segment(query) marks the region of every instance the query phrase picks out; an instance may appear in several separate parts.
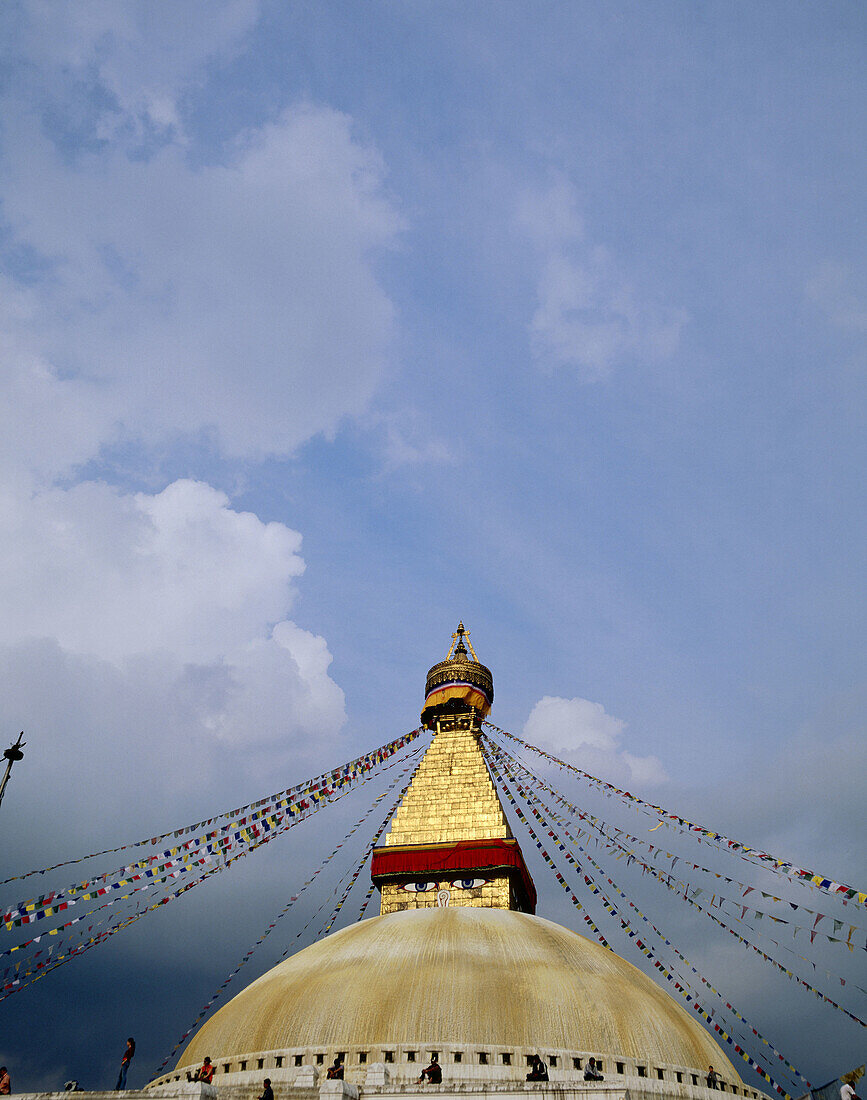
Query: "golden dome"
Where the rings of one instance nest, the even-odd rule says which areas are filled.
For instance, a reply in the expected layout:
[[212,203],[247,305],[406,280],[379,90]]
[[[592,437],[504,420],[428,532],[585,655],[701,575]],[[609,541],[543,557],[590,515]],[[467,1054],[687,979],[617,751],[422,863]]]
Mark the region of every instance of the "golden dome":
[[[585,938],[548,920],[505,909],[443,908],[399,912],[359,922],[312,945],[270,970],[239,994],[204,1025],[181,1056],[176,1071],[198,1065],[206,1054],[230,1072],[248,1065],[236,1058],[274,1051],[347,1052],[347,1063],[403,1060],[411,1047],[424,1059],[430,1050],[446,1051],[449,1079],[464,1076],[483,1048],[498,1066],[506,1051],[522,1073],[525,1052],[563,1053],[561,1065],[575,1075],[573,1056],[583,1052],[602,1058],[607,1074],[636,1074],[675,1079],[674,1069],[703,1074],[712,1062],[726,1081],[740,1084],[740,1078],[713,1039],[677,1002],[634,966]],[[461,1060],[453,1052],[466,1050]]]

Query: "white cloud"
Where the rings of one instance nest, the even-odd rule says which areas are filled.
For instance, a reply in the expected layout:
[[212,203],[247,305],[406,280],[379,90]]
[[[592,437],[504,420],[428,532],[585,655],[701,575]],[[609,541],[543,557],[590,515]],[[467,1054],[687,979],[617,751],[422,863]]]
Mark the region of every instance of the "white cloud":
[[535,704],[524,726],[524,737],[589,772],[616,784],[631,783],[645,788],[665,781],[667,777],[661,762],[654,756],[636,756],[620,746],[626,726],[625,722],[607,713],[602,705],[579,697],[571,698],[545,696]]
[[369,425],[377,431],[382,441],[384,470],[390,473],[403,467],[416,467],[424,465],[450,465],[457,461],[457,456],[442,437],[437,434],[438,428],[430,423],[427,417],[410,407],[404,407],[399,414],[378,414],[368,418]]
[[0,474],[43,485],[97,455],[104,446],[130,439],[152,445],[205,432],[225,454],[248,457],[288,453],[313,435],[333,432],[344,418],[364,413],[390,356],[394,308],[375,277],[376,256],[394,243],[401,222],[384,190],[385,167],[376,151],[356,140],[350,117],[320,105],[300,103],[192,159],[183,130],[190,100],[217,66],[236,54],[259,16],[256,0],[192,1],[181,8],[168,3],[57,5],[35,1],[8,15],[4,53],[15,74],[0,102],[4,138],[0,161],[4,262],[0,275],[0,357],[11,398],[0,413]]
[[578,210],[578,196],[573,186],[560,174],[544,191],[525,196],[519,205],[517,224],[538,251],[537,305],[530,322],[531,347],[535,359],[545,367],[571,366],[577,368],[586,382],[600,380],[622,361],[662,361],[676,352],[686,313],[653,304],[631,286],[606,247],[588,245]]
[[[355,143],[347,116],[307,104],[286,111],[277,121],[247,135],[224,164],[192,168],[178,145],[168,145],[150,159],[131,159],[117,152],[68,165],[25,113],[9,123],[3,210],[17,242],[48,258],[48,273],[24,285],[8,278],[0,296],[0,337],[14,352],[13,368],[44,405],[76,404],[86,392],[91,415],[86,438],[140,437],[148,442],[210,428],[224,451],[237,455],[285,454],[316,433],[334,431],[342,418],[364,412],[388,359],[393,319],[392,305],[378,284],[371,264],[375,251],[391,244],[400,222],[382,193],[383,166],[376,153]],[[24,451],[45,451],[38,418],[22,441],[23,425],[15,434]],[[58,461],[82,457],[74,452],[58,455]],[[44,380],[38,394],[33,372]]]
[[[61,378],[47,360],[32,348],[28,328],[32,321],[23,299],[27,297],[0,275],[0,316],[16,315],[0,334],[0,371],[3,398],[0,402],[0,493],[50,483],[58,472],[71,469],[96,454],[102,444],[113,439],[113,403],[96,380]],[[8,330],[14,327],[21,335],[12,335]]]
[[127,815],[145,826],[154,798],[176,816],[179,799],[194,775],[211,801],[233,803],[246,782],[253,781],[252,796],[262,792],[263,752],[274,784],[340,758],[344,695],[328,674],[331,658],[325,641],[287,619],[296,595],[294,585],[304,568],[297,532],[232,509],[223,494],[200,482],[177,481],[158,494],[126,494],[92,482],[18,498],[3,517],[6,534],[0,552],[0,687],[11,724],[27,729],[33,769],[18,769],[23,791],[36,780],[61,793],[77,782],[103,786],[97,818],[114,829],[129,791],[111,775],[159,783],[160,793]]
[[[185,823],[284,787],[354,754],[340,736],[345,717],[342,692],[326,673],[329,656],[323,640],[288,624],[295,637],[286,638],[281,630],[238,649],[224,660],[186,663],[167,653],[149,654],[118,663],[70,652],[48,638],[0,646],[0,683],[9,730],[25,729],[25,761],[17,767],[4,804],[17,866],[36,865],[90,850],[104,839],[117,842]],[[323,668],[304,667],[311,650],[321,651]],[[37,820],[28,811],[41,806]]]
[[183,660],[211,661],[261,635],[268,625],[279,621],[290,608],[294,593],[291,582],[303,572],[299,535],[280,523],[263,524],[254,514],[233,512],[223,494],[202,483],[179,480],[157,495],[123,494],[101,483],[84,483],[68,489],[50,489],[26,499],[7,499],[3,524],[7,536],[0,547],[0,603],[2,607],[2,636],[13,639],[51,637],[70,651],[117,662],[137,654],[165,650]]
[[85,4],[56,5],[47,0],[32,0],[19,11],[16,45],[18,56],[31,58],[47,81],[82,84],[100,89],[100,107],[93,125],[100,138],[142,140],[149,130],[183,136],[177,100],[185,89],[200,80],[206,64],[231,58],[258,17],[258,0],[190,0],[182,5],[163,0],[118,5],[110,0],[90,0]]
[[[271,636],[257,639],[236,656],[234,665],[235,693],[221,717],[220,736],[238,748],[265,743],[276,758],[298,757],[307,758],[315,769],[322,769],[340,750],[334,742],[345,718],[343,693],[328,673],[332,658],[324,638],[304,630],[291,621],[285,620],[276,625]],[[323,754],[330,742],[331,751]]]
[[[375,277],[376,255],[393,244],[401,224],[385,189],[385,168],[377,152],[356,139],[350,117],[313,103],[296,104],[219,149],[192,156],[184,129],[188,99],[207,78],[209,67],[231,58],[258,15],[255,2],[118,5],[96,2],[84,5],[29,4],[10,17],[17,76],[0,102],[4,264],[0,277],[0,361],[4,398],[0,405],[0,686],[12,724],[29,731],[28,768],[19,769],[16,787],[33,803],[41,788],[56,791],[55,806],[85,782],[102,793],[89,818],[71,807],[61,816],[84,834],[98,817],[114,835],[118,818],[158,820],[157,802],[183,821],[185,800],[205,810],[261,794],[266,772],[277,786],[343,755],[344,694],[331,677],[327,641],[293,622],[297,581],[304,569],[298,532],[234,509],[226,495],[202,481],[178,480],[155,493],[133,492],[81,476],[82,466],[115,445],[142,444],[147,451],[204,434],[223,456],[253,458],[288,452],[366,410],[390,355],[394,308]],[[129,787],[149,784],[148,799],[129,798]]]

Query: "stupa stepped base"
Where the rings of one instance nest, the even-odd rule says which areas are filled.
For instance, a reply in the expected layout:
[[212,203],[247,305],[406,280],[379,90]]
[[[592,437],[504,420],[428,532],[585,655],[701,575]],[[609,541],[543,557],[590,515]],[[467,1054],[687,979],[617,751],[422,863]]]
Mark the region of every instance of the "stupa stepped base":
[[[319,1095],[323,1088],[338,1088],[342,1084],[356,1086],[363,1095],[374,1089],[387,1089],[389,1095],[401,1096],[403,1087],[415,1095],[433,1087],[415,1083],[435,1052],[443,1072],[442,1090],[514,1090],[524,1084],[541,1086],[547,1083],[524,1082],[533,1056],[539,1054],[549,1069],[549,1087],[576,1091],[586,1098],[594,1083],[583,1080],[583,1072],[592,1056],[601,1068],[603,1092],[609,1097],[629,1090],[632,1100],[642,1097],[699,1097],[706,1100],[767,1100],[765,1094],[749,1087],[731,1073],[721,1073],[719,1090],[706,1089],[704,1070],[658,1059],[645,1059],[593,1050],[559,1049],[540,1044],[529,1047],[503,1044],[435,1043],[420,1037],[396,1044],[371,1044],[363,1049],[349,1045],[284,1048],[280,1050],[250,1051],[214,1061],[218,1100],[252,1100],[261,1095],[263,1078],[270,1077],[276,1100],[301,1100],[303,1088]],[[154,1100],[153,1093],[173,1097],[172,1088],[183,1085],[188,1089],[200,1087],[186,1084],[186,1073],[198,1070],[199,1060],[164,1074],[146,1089],[146,1100]],[[345,1082],[327,1081],[326,1071],[338,1055],[343,1059]],[[718,1072],[724,1068],[720,1060],[715,1061]],[[243,1094],[231,1091],[243,1086]],[[185,1093],[189,1100],[200,1100]]]
[[[369,1066],[364,1085],[356,1085],[346,1081],[322,1081],[311,1086],[308,1074],[301,1075],[300,1083],[273,1076],[272,1083],[276,1100],[362,1100],[366,1097],[376,1097],[385,1100],[419,1100],[424,1096],[474,1097],[490,1096],[500,1100],[721,1100],[721,1091],[694,1085],[624,1076],[610,1082],[559,1081],[537,1082],[478,1080],[444,1081],[439,1085],[394,1082],[389,1079],[388,1068],[383,1062]],[[175,1082],[150,1087],[146,1090],[103,1091],[16,1093],[16,1100],[89,1100],[194,1100],[257,1100],[262,1091],[262,1077],[255,1083],[212,1086]],[[750,1092],[750,1096],[764,1099],[763,1094]]]

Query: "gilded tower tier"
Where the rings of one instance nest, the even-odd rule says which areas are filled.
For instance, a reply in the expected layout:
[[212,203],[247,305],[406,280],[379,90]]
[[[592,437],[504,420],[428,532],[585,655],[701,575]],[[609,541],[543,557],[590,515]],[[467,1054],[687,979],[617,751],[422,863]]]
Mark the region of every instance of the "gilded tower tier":
[[438,906],[463,906],[535,911],[536,892],[516,840],[512,836],[508,822],[478,744],[482,720],[493,700],[492,672],[478,661],[465,628],[460,622],[445,660],[433,666],[428,673],[422,721],[435,735],[394,818],[382,847],[374,849],[372,875],[381,892],[381,914]]

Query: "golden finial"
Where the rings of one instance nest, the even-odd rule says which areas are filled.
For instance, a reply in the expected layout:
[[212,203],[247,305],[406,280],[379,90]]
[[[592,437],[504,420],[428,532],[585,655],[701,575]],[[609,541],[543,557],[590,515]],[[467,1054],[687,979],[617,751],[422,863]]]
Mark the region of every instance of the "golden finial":
[[470,641],[470,632],[466,630],[462,621],[458,625],[456,632],[452,636],[452,644],[446,656],[446,660],[459,659],[466,659],[467,651],[467,646],[474,661],[478,663],[478,658]]

